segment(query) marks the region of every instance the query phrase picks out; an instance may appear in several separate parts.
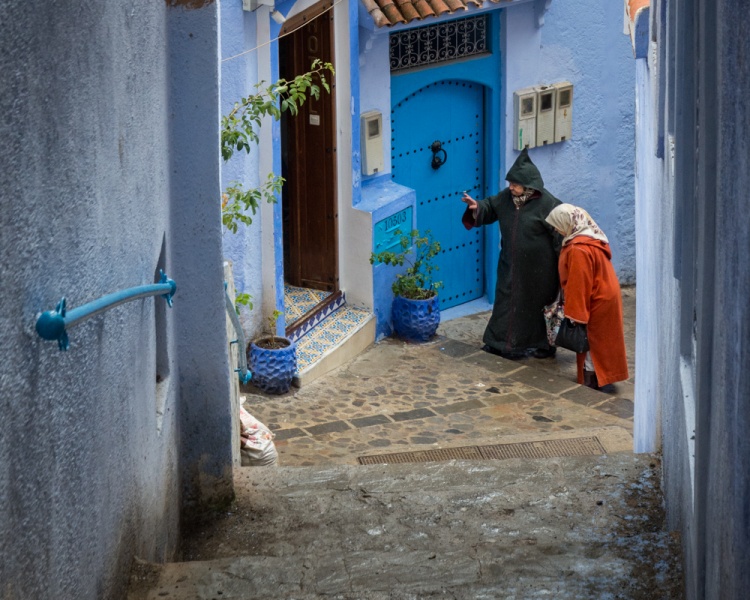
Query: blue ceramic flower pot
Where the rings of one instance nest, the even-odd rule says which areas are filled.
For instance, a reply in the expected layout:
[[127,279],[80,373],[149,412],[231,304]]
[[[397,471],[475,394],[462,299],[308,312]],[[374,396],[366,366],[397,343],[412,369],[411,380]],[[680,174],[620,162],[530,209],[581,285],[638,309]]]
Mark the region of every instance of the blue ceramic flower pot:
[[401,338],[412,341],[427,341],[435,334],[440,322],[440,313],[438,296],[436,295],[431,298],[423,300],[413,300],[399,296],[395,297],[392,306],[392,319],[395,332]]
[[248,351],[248,362],[252,375],[252,382],[263,391],[272,394],[282,394],[288,391],[297,368],[296,344],[287,338],[274,337],[275,341],[280,341],[285,346],[278,348],[263,348],[263,341],[271,338],[263,338],[256,341],[262,346],[252,342]]

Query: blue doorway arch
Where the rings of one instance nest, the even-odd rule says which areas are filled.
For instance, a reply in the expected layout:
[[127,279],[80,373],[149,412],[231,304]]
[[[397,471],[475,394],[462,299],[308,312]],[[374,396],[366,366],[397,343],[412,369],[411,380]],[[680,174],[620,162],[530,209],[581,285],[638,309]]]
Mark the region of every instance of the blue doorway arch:
[[429,231],[443,248],[436,261],[439,271],[435,277],[444,283],[440,295],[440,308],[444,309],[481,297],[483,293],[483,228],[467,230],[460,225],[465,206],[461,201],[463,190],[475,197],[484,197],[484,88],[476,83],[454,80],[443,80],[427,85],[411,94],[393,107],[391,118],[392,136],[392,178],[398,183],[416,190],[416,224],[421,232]]
[[[502,156],[504,106],[500,24],[500,10],[489,13],[488,54],[395,73],[391,77],[391,101],[392,137],[391,150],[392,180],[416,190],[417,227],[421,230],[430,229],[443,246],[449,248],[438,263],[440,267],[436,277],[446,283],[441,309],[468,301],[485,293],[490,302],[494,301],[497,262],[499,253],[499,231],[493,227],[466,231],[460,221],[465,205],[459,200],[464,189],[478,199],[504,188]],[[432,170],[432,145],[436,140],[447,153],[446,163]],[[454,105],[475,108],[463,116],[451,109]],[[473,287],[468,286],[469,275],[474,278]],[[445,155],[439,151],[436,155],[441,160]],[[476,255],[466,251],[469,246]]]

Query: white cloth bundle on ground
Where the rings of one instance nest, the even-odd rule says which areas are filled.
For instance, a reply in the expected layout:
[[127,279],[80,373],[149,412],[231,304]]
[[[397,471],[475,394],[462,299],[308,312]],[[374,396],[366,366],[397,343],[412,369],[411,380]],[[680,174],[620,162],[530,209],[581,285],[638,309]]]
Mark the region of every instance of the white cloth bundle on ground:
[[266,426],[255,418],[240,404],[240,438],[242,466],[278,466],[278,455],[273,441],[275,434]]

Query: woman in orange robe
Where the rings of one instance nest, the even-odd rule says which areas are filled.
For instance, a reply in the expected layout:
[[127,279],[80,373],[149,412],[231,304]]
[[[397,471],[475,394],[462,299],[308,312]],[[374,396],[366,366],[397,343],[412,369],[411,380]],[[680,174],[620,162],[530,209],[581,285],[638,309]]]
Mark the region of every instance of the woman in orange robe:
[[597,389],[614,382],[625,380],[629,378],[623,327],[621,291],[617,277],[611,262],[611,252],[607,237],[584,209],[568,204],[561,204],[554,208],[546,219],[563,237],[563,245],[559,260],[560,283],[564,294],[564,316],[573,321],[586,324],[590,349],[588,353],[577,354],[578,383]]

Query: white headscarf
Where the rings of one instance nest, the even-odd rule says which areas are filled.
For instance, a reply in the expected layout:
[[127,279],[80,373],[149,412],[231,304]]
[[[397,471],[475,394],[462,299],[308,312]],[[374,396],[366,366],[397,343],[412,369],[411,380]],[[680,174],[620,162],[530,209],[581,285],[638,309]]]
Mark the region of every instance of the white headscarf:
[[608,239],[588,213],[582,208],[569,204],[564,203],[557,206],[553,209],[545,220],[564,235],[563,245],[567,244],[574,238],[580,236],[587,236],[608,243]]

